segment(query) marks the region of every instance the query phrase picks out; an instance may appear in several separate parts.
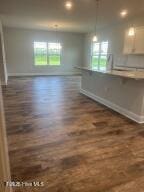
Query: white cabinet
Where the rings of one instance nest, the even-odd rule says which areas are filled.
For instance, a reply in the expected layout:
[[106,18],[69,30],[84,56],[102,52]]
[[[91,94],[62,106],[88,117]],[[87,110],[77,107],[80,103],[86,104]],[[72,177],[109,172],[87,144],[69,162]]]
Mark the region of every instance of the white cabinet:
[[135,41],[134,45],[135,47],[135,54],[144,54],[144,28],[140,28],[142,29],[138,29],[136,30]]
[[124,51],[123,49],[124,54],[144,54],[144,27],[140,27],[142,28],[136,28],[135,31],[135,35],[133,36],[128,36],[128,30],[126,31],[125,36],[124,47]]
[[124,52],[123,50],[124,54],[133,54],[135,48],[134,45],[134,37],[132,36],[128,36],[128,29],[125,34],[124,47]]

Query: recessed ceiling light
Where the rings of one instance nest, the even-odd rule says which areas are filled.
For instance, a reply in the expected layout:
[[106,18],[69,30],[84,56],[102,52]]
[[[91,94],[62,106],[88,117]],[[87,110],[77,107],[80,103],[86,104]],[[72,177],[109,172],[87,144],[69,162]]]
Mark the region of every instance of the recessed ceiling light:
[[121,17],[123,17],[123,18],[127,16],[128,15],[128,11],[126,10],[122,10],[120,13]]
[[66,9],[70,10],[71,9],[73,5],[71,1],[66,1],[65,5]]

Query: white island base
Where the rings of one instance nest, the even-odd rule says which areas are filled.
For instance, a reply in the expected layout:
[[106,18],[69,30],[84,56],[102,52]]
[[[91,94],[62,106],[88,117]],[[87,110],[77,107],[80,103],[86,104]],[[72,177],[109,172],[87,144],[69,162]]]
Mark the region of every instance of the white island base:
[[144,123],[144,78],[142,78],[142,74],[140,74],[140,79],[137,73],[136,76],[134,76],[118,75],[112,71],[112,73],[99,71],[83,68],[81,68],[82,72],[82,77],[81,88],[80,92],[85,95],[96,101],[105,105],[110,108],[131,119],[137,122],[138,123]]

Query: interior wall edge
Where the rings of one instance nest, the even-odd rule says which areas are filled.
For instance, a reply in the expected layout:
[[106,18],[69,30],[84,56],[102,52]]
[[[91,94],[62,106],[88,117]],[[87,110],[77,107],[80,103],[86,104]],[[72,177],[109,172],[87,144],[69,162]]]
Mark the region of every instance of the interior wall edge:
[[1,88],[0,86],[0,178],[2,185],[0,183],[0,191],[3,192],[12,192],[12,188],[10,187],[6,187],[3,182],[10,182],[11,180],[10,169],[10,165],[8,151],[7,136],[6,131],[5,120],[4,111],[3,100]]

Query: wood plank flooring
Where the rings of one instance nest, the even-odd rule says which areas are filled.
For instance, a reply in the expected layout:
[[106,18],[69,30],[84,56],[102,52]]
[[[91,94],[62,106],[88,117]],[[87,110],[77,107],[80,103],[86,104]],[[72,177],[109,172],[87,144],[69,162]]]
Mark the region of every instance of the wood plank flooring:
[[80,85],[80,77],[71,76],[73,77],[36,77],[14,78],[9,78],[9,85],[3,89],[6,115],[9,149],[12,176],[12,180],[29,182],[34,181],[39,181],[44,182],[44,187],[15,187],[14,192],[144,192],[144,127],[95,102],[84,96],[79,93]]

